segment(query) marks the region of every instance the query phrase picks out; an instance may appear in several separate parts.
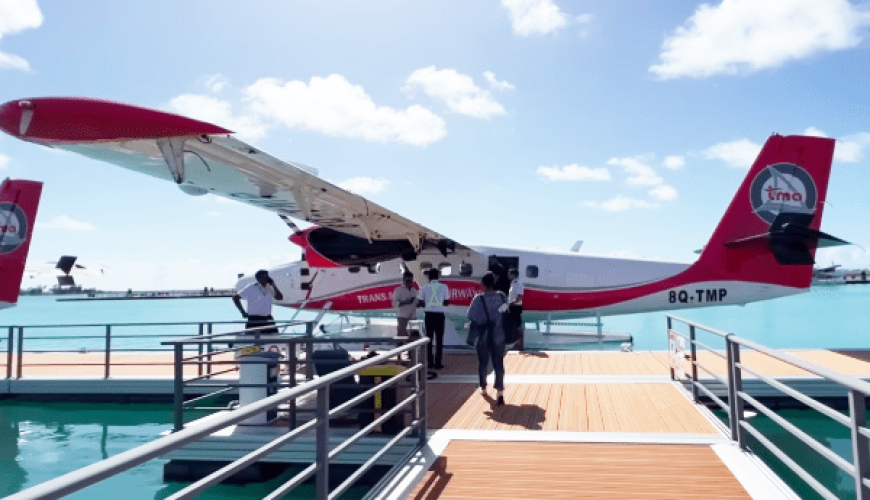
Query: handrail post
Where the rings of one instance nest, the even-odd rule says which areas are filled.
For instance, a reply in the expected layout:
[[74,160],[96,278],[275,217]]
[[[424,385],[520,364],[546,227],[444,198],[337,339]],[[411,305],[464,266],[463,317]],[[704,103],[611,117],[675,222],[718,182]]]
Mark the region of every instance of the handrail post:
[[329,394],[330,384],[317,389],[317,400],[316,417],[317,421],[316,432],[316,500],[328,500],[329,488],[329,465],[328,461],[329,447],[328,437],[329,433]]
[[[207,351],[208,349],[208,360],[209,362],[206,368],[207,375],[211,375],[212,371],[212,364],[213,358],[212,353],[214,349],[213,344],[211,338],[208,342]],[[213,332],[213,324],[208,322],[207,327],[207,334],[210,338]]]
[[11,380],[12,376],[13,350],[14,332],[14,327],[10,326],[8,329],[7,354],[6,373],[6,378]]
[[428,361],[428,356],[422,350],[426,348],[427,344],[420,345],[415,348],[418,357],[422,362],[422,368],[420,372],[421,388],[420,396],[418,399],[421,409],[422,414],[420,420],[420,433],[419,442],[422,447],[426,444],[427,436],[428,415],[427,400]]
[[[414,374],[414,390],[418,396],[418,397],[414,404],[413,411],[413,420],[419,421],[422,415],[419,397],[422,385],[420,377],[420,373]],[[416,348],[409,353],[410,357],[410,362],[412,367],[417,365],[419,361],[419,350]],[[415,432],[417,432],[417,437],[421,433],[426,434],[422,429],[418,428]]]
[[[203,373],[203,366],[202,362],[203,358],[203,344],[199,343],[197,346],[198,358],[199,362],[197,368],[198,368],[197,375],[202,377]],[[200,322],[198,326],[198,336],[202,337],[204,333],[204,324]]]
[[[670,344],[671,334],[672,328],[673,330],[673,325],[671,316],[666,316],[667,324],[667,331],[669,343]],[[675,371],[672,361],[669,361],[670,375],[671,380],[676,380]],[[669,352],[669,357],[673,354]],[[673,340],[676,342],[676,339]],[[670,345],[669,349],[670,352]]]
[[105,359],[104,374],[104,378],[108,380],[110,373],[110,367],[111,345],[111,325],[106,325],[105,344],[105,348],[104,355]]
[[[296,371],[297,367],[296,344],[292,342],[287,342],[287,350],[289,385],[291,389],[296,386]],[[292,398],[289,404],[289,419],[290,429],[295,429],[297,426],[297,417],[296,398]]]
[[868,438],[860,432],[860,428],[866,426],[866,399],[864,394],[852,388],[849,392],[849,401],[851,420],[851,439],[853,458],[855,469],[856,500],[866,500],[870,499],[870,491],[864,484],[863,479],[870,474],[870,460],[868,460]]
[[19,325],[18,329],[17,354],[17,378],[20,379],[22,378],[23,370],[23,359],[24,331],[24,327],[20,326]]
[[314,376],[313,353],[313,338],[314,322],[306,322],[306,380],[308,381],[313,380]]
[[746,433],[741,424],[744,420],[744,411],[745,403],[739,393],[743,391],[742,382],[742,370],[738,365],[740,362],[740,343],[731,341],[731,346],[732,352],[731,356],[733,373],[732,384],[734,388],[733,393],[734,401],[733,410],[735,414],[737,436],[735,437],[740,449],[747,449],[746,437]]
[[691,363],[692,384],[691,388],[692,392],[693,400],[696,404],[699,403],[699,391],[697,387],[698,382],[697,361],[697,353],[695,339],[696,341],[696,332],[694,324],[689,326],[690,341]]
[[737,420],[737,413],[736,394],[734,380],[734,365],[731,335],[729,334],[726,338],[726,347],[727,367],[728,385],[727,390],[728,394],[729,416],[729,421],[731,433],[731,437],[733,441],[738,441],[739,423]]
[[183,381],[183,344],[177,342],[174,346],[174,383],[173,408],[174,432],[180,431],[184,428],[183,407],[184,400]]

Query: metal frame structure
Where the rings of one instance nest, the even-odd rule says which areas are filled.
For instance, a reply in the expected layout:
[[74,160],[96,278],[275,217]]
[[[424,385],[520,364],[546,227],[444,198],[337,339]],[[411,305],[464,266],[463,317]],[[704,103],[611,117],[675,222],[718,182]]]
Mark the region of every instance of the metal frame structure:
[[[828,500],[840,499],[747,421],[744,409],[748,404],[771,419],[822,457],[855,479],[856,500],[870,500],[870,460],[867,455],[870,431],[867,426],[866,409],[866,398],[870,391],[870,384],[855,377],[848,376],[794,357],[732,334],[713,329],[692,321],[669,315],[667,319],[668,334],[688,340],[690,347],[691,372],[689,379],[693,400],[699,404],[701,392],[727,413],[732,440],[737,442],[741,449],[747,449],[747,433],[752,436],[822,497]],[[744,371],[752,376],[850,429],[853,459],[851,463],[792,424],[743,390]],[[742,349],[749,349],[804,370],[812,374],[845,387],[848,391],[849,405],[849,415],[843,415],[824,404],[742,363],[741,358]],[[727,381],[698,361],[697,352],[698,347],[724,359],[727,365]],[[699,381],[698,372],[699,368],[728,389],[728,402],[724,402]],[[724,353],[700,342],[695,338],[700,330],[725,340]],[[674,323],[680,323],[688,327],[688,337],[674,330]],[[673,364],[671,364],[671,379],[677,380]]]
[[[176,500],[191,498],[312,430],[316,438],[316,461],[265,497],[270,500],[280,498],[310,477],[316,476],[316,500],[331,500],[337,498],[358,480],[393,446],[410,435],[418,439],[417,445],[411,452],[415,452],[426,443],[426,380],[427,364],[424,350],[429,339],[424,337],[397,348],[266,398],[172,433],[149,443],[9,496],[5,500],[47,500],[65,496],[181,447],[264,412],[275,409],[291,400],[316,392],[317,406],[315,419],[293,430],[172,495],[169,499]],[[389,410],[330,451],[328,439],[331,419],[347,412],[354,406],[383,389],[409,376],[414,376],[414,393]],[[358,441],[407,407],[412,407],[413,421],[390,440],[335,489],[329,491],[329,467],[331,462]],[[328,402],[329,389],[332,384],[362,370],[407,352],[411,355],[411,365],[400,377],[395,377],[375,386],[347,402],[330,410]]]
[[[215,325],[242,325],[246,321],[204,321],[197,322],[112,323],[93,324],[33,325],[24,325],[0,326],[0,329],[7,329],[6,339],[0,339],[0,345],[5,344],[5,350],[0,350],[0,354],[5,353],[5,379],[21,379],[24,375],[24,368],[30,366],[69,366],[69,363],[34,363],[28,364],[24,362],[24,353],[79,353],[79,350],[57,350],[25,349],[25,341],[42,341],[97,340],[102,341],[103,349],[90,349],[86,352],[104,353],[103,363],[77,363],[73,366],[104,366],[104,378],[110,378],[112,365],[141,365],[145,363],[111,363],[112,354],[126,352],[158,352],[173,353],[173,348],[119,348],[114,345],[114,340],[125,339],[177,339],[189,336],[190,332],[173,334],[143,334],[119,335],[115,332],[120,328],[140,328],[187,327],[196,326],[199,336],[213,335]],[[36,330],[58,330],[72,328],[100,329],[101,334],[89,335],[25,336],[25,332]],[[282,328],[303,325],[308,322],[279,320],[276,325]],[[199,355],[204,354],[202,345],[196,347]]]
[[[162,342],[163,345],[171,345],[174,353],[174,385],[173,412],[174,432],[184,427],[184,411],[189,410],[212,411],[226,410],[227,407],[193,406],[202,401],[219,396],[243,387],[292,388],[297,386],[296,371],[300,363],[305,363],[305,380],[312,381],[315,375],[315,361],[312,356],[316,344],[374,344],[395,343],[395,339],[380,337],[315,337],[313,333],[317,320],[292,322],[289,326],[305,325],[305,335],[261,335],[256,331],[275,327],[267,326],[232,332],[200,336]],[[275,362],[286,367],[287,381],[261,384],[243,384],[239,381],[223,381],[211,377],[239,370],[238,366],[244,364],[265,364],[260,360],[237,359],[230,361],[214,361],[213,356],[236,351],[230,345],[260,346],[281,345],[286,346],[287,360]],[[185,398],[185,388],[212,388],[216,390],[191,399]],[[296,429],[297,411],[295,399],[289,402],[289,428]],[[197,365],[199,374],[195,377],[184,379],[184,369],[185,365]],[[305,345],[305,361],[298,360],[296,353],[296,345]],[[198,354],[185,357],[185,352],[192,351],[191,346],[197,347]],[[213,365],[231,367],[217,372],[212,370]],[[227,345],[225,349],[215,349],[215,345]],[[356,414],[367,410],[354,410]],[[334,363],[325,359],[325,364]]]

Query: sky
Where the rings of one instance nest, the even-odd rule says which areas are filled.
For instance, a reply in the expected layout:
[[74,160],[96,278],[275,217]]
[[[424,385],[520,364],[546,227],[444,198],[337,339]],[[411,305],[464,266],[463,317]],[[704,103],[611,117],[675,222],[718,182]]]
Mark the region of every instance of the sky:
[[[829,136],[838,139],[822,230],[857,244],[819,252],[819,265],[870,266],[870,179],[867,171],[870,145],[870,1],[835,0],[726,0],[715,2],[636,0],[476,0],[256,2],[154,0],[149,2],[0,0],[0,102],[43,96],[88,96],[176,112],[233,130],[239,138],[282,159],[316,167],[321,176],[461,243],[566,251],[579,239],[584,254],[690,262],[708,239],[764,141],[773,133]],[[275,214],[210,195],[192,198],[168,183],[107,164],[31,144],[0,134],[0,177],[40,180],[45,184],[28,262],[33,267],[73,254],[84,264],[101,267],[104,274],[79,278],[79,283],[109,291],[233,287],[237,275],[299,259],[288,228]],[[51,285],[54,277],[26,277],[23,286]]]

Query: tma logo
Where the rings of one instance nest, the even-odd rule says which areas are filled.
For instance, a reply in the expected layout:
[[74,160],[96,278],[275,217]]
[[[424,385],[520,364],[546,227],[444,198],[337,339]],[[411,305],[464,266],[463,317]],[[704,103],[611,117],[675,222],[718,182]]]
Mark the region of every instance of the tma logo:
[[796,165],[788,163],[781,163],[771,165],[762,170],[753,180],[750,189],[750,201],[754,212],[768,224],[772,224],[778,214],[784,212],[811,214],[815,212],[817,200],[817,189],[811,176],[802,168]]
[[0,203],[0,254],[8,254],[13,252],[25,242],[28,226],[28,222],[22,209],[16,204],[8,203]]

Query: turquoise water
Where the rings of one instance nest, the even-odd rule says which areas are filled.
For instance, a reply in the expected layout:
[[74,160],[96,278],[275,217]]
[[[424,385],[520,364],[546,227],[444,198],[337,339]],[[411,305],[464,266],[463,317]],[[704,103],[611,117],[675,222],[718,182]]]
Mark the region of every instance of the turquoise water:
[[[817,287],[804,294],[746,305],[683,310],[670,313],[777,348],[870,348],[868,329],[870,318],[870,286],[863,285]],[[0,325],[166,322],[240,321],[238,312],[229,298],[161,300],[99,301],[58,302],[51,296],[21,297],[19,306],[0,312]],[[667,350],[666,313],[659,312],[602,318],[605,331],[631,333],[634,337],[635,350]],[[92,335],[100,338],[63,342],[64,347],[76,350],[81,348],[102,349],[103,329],[28,330],[27,337]],[[148,327],[147,332],[154,334],[196,335],[197,325],[186,326]],[[112,345],[133,348],[159,347],[159,340],[117,338]],[[28,340],[27,349],[57,348],[57,340]],[[113,337],[146,333],[145,329],[130,327],[114,327]],[[273,312],[276,319],[290,320],[295,315],[295,310],[275,307]],[[296,319],[311,319],[316,313],[303,311]],[[215,331],[229,331],[234,326],[216,326]],[[6,330],[0,330],[0,339],[4,339]],[[334,320],[335,315],[327,315],[327,321]],[[4,342],[0,340],[0,350],[4,349]]]
[[[31,486],[149,441],[170,427],[170,406],[66,403],[25,403],[9,400],[0,403],[0,496]],[[726,307],[677,311],[672,313],[777,348],[870,348],[870,286],[819,287],[805,294],[738,307]],[[144,301],[55,302],[55,297],[22,297],[18,307],[0,312],[1,325],[26,325],[64,323],[153,322],[185,322],[239,320],[238,313],[229,298]],[[122,491],[126,500],[164,498],[184,486],[161,481],[162,461],[153,461],[70,497],[75,498],[114,498]],[[787,434],[763,415],[753,418],[752,422],[841,498],[854,498],[853,480]],[[636,350],[667,350],[665,312],[604,318],[605,330],[633,333]],[[848,429],[809,410],[787,410],[778,413],[845,458],[852,460]],[[201,498],[259,498],[286,479],[286,475],[264,484],[219,487]],[[28,340],[27,348],[103,348],[103,339]],[[804,498],[817,498],[813,492],[758,446],[752,448]],[[44,330],[28,330],[28,336],[102,335],[102,329]],[[159,339],[117,339],[113,345],[133,348],[158,347]],[[149,329],[150,333],[196,335],[197,326]],[[291,319],[296,311],[278,308],[274,311],[277,319]],[[296,498],[309,498],[313,494],[309,485],[297,491]],[[116,328],[113,335],[138,334],[144,330]],[[350,491],[345,498],[359,498],[365,494],[365,486]],[[0,332],[0,351],[5,350],[5,329]],[[721,346],[710,337],[698,337],[707,344]],[[300,318],[311,318],[314,313],[303,313]],[[217,331],[227,331],[231,325]]]
[[[0,498],[80,468],[154,440],[162,432],[171,428],[171,405],[52,403],[25,403],[8,400],[0,402]],[[126,500],[156,500],[165,498],[181,489],[189,483],[162,482],[163,460],[153,460],[66,497],[71,499],[122,498]],[[218,485],[197,498],[212,500],[231,498],[236,499],[259,499],[290,479],[296,471],[291,470],[270,481],[241,485]],[[314,485],[301,485],[285,498],[302,499],[314,497]],[[341,498],[347,500],[361,499],[369,490],[364,485],[350,488]]]

